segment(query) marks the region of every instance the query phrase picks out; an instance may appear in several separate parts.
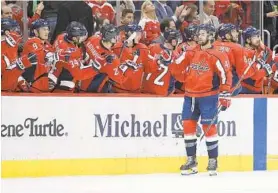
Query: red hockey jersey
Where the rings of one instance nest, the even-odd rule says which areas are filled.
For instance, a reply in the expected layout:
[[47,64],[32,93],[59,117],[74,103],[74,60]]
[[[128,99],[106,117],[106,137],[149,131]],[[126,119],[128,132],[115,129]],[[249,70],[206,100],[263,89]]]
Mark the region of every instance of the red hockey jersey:
[[54,47],[57,53],[58,52],[64,54],[62,55],[68,54],[69,58],[67,60],[59,61],[56,65],[56,69],[50,74],[50,78],[56,83],[57,83],[57,79],[59,76],[60,80],[58,87],[59,89],[54,90],[54,92],[64,92],[68,91],[72,92],[76,86],[77,81],[80,81],[88,79],[95,76],[98,72],[90,65],[84,65],[87,59],[86,58],[86,52],[80,47],[78,47],[70,42],[66,39],[66,34],[62,34],[57,37],[57,38],[54,43]]
[[[120,57],[121,63],[125,63],[128,59],[136,63],[139,67],[131,76],[127,77],[127,81],[121,85],[117,84],[116,83],[113,87],[114,92],[131,92],[135,93],[140,92],[142,84],[142,81],[144,73],[149,73],[156,70],[156,65],[154,68],[154,62],[148,58],[149,52],[149,50],[147,46],[143,44],[139,43],[134,46],[135,47],[129,48],[127,47],[123,49],[121,59]],[[121,52],[122,47],[122,43],[117,43],[119,44],[116,44],[113,50],[115,54],[119,57]]]
[[31,37],[33,38],[30,38],[25,42],[22,54],[27,55],[31,53],[36,53],[38,60],[38,65],[33,67],[35,68],[34,74],[30,74],[31,78],[31,92],[48,92],[49,90],[48,73],[51,69],[49,65],[45,63],[45,57],[48,52],[53,52],[54,50],[50,43],[42,41],[41,39],[36,37]]
[[[265,70],[263,69],[259,69],[258,67],[259,65],[256,61],[253,65],[253,67],[256,71],[256,73],[252,76],[242,81],[242,86],[254,92],[261,93],[263,89],[264,83],[267,85],[267,81],[266,78],[267,74]],[[245,50],[247,54],[247,60],[251,61],[255,54],[257,60],[263,57],[265,49],[260,48],[257,50],[256,50],[245,48]],[[268,53],[267,63],[271,63],[272,59],[271,60],[272,52],[269,48],[266,48],[266,49]]]
[[[232,68],[233,81],[232,82],[232,88],[231,93],[234,89],[234,88],[244,73],[244,71],[248,68],[249,64],[247,58],[247,54],[244,47],[243,47],[239,44],[231,42],[225,42],[217,40],[217,41],[214,42],[214,45],[217,50],[221,52],[225,52],[227,55]],[[246,79],[254,75],[256,70],[255,69],[254,67],[250,67],[243,79]]]
[[[142,92],[145,93],[160,95],[164,95],[165,96],[170,94],[174,92],[174,87],[175,79],[174,79],[176,67],[175,65],[168,65],[170,66],[162,65],[158,65],[157,63],[157,59],[158,59],[160,55],[168,57],[168,53],[166,52],[166,48],[161,44],[153,44],[149,46],[150,50],[150,55],[149,57],[154,61],[153,68],[156,67],[156,70],[151,73],[146,73],[143,80],[142,87]],[[178,57],[178,53],[175,51],[173,51],[172,56],[170,56],[173,61]]]
[[[112,80],[115,84],[122,84],[126,81],[129,74],[133,74],[132,70],[130,68],[129,70],[127,66],[122,66],[119,58],[110,50],[106,49],[103,45],[101,41],[101,37],[97,36],[92,36],[87,40],[85,45],[86,49],[87,52],[89,56],[89,60],[93,61],[93,66],[97,73],[102,73],[107,74],[107,75],[111,81]],[[81,82],[81,89],[83,90],[87,90],[88,85],[90,84],[93,79],[93,77],[90,78]],[[110,62],[107,61],[110,60]]]
[[[14,32],[12,32],[7,36],[1,40],[1,53],[2,51],[1,60],[1,89],[4,91],[16,91],[18,84],[18,79],[20,76],[24,71],[21,69],[14,67],[12,67],[12,64],[19,58],[18,55],[18,48],[20,41],[21,43],[22,38],[20,35]],[[24,68],[31,66],[31,65],[26,56],[23,56],[19,59],[21,59],[22,63],[24,66]]]
[[220,52],[215,49],[211,48],[206,50],[197,49],[191,50],[187,50],[180,64],[180,68],[184,70],[180,72],[184,78],[183,82],[185,83],[185,95],[192,97],[202,97],[214,95],[219,93],[219,91],[230,91],[232,80],[232,75],[229,60],[227,55]]

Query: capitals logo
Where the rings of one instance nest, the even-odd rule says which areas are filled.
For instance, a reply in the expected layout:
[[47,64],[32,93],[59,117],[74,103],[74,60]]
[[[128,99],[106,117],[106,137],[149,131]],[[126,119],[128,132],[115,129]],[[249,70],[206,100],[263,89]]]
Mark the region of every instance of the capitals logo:
[[199,75],[204,73],[205,72],[209,71],[210,69],[207,63],[203,60],[199,61],[201,62],[196,63],[192,63],[190,66],[191,69],[197,71],[198,76]]
[[225,53],[230,51],[230,48],[225,46],[221,46],[219,49],[220,52]]

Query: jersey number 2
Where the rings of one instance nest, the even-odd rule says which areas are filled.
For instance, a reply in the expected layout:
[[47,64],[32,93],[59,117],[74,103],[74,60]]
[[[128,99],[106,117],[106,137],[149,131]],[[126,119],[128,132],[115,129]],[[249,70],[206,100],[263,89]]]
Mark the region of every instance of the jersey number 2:
[[[161,86],[165,85],[164,84],[164,80],[163,82],[162,79],[167,73],[168,71],[168,66],[161,65],[160,67],[162,71],[163,70],[157,77],[156,79],[155,77],[154,84]],[[146,78],[146,80],[150,80],[149,79],[152,73],[149,73]]]

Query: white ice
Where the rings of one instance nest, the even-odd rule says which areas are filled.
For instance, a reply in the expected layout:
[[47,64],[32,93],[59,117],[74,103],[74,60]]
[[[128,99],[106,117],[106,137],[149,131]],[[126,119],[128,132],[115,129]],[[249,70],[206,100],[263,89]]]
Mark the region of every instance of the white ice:
[[2,179],[2,192],[5,193],[204,193],[208,192],[215,193],[278,193],[278,171],[271,171],[263,172],[235,172],[219,173],[218,176],[209,177],[207,173],[202,173],[192,176],[181,176],[178,174],[161,174],[139,175],[98,176],[86,176],[64,177],[38,178],[8,179]]

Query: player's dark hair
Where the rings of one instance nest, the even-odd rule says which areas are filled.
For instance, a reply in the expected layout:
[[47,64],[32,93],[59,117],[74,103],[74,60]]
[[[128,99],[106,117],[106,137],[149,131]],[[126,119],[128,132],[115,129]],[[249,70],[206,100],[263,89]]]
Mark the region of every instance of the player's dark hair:
[[122,12],[122,17],[124,17],[128,14],[130,13],[134,14],[133,10],[131,9],[123,9]]
[[170,22],[175,20],[171,19],[167,18],[168,19],[163,19],[160,24],[160,29],[162,33],[165,32],[165,29],[170,27]]

